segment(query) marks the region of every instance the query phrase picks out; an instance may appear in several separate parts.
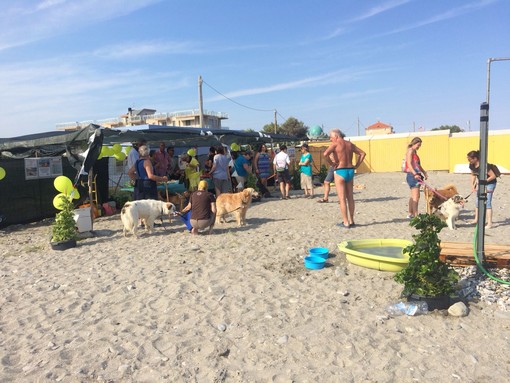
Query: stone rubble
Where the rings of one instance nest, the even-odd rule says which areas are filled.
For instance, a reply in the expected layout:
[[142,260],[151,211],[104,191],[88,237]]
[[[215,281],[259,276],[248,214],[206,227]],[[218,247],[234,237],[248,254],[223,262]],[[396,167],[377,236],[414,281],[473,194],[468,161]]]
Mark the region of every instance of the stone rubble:
[[477,266],[471,266],[467,267],[455,267],[460,276],[459,285],[460,288],[458,292],[460,298],[466,301],[481,301],[491,305],[497,304],[499,310],[506,312],[510,312],[510,269],[488,269],[487,271],[494,277],[503,281],[508,281],[509,284],[505,284],[492,279],[487,276],[480,271]]

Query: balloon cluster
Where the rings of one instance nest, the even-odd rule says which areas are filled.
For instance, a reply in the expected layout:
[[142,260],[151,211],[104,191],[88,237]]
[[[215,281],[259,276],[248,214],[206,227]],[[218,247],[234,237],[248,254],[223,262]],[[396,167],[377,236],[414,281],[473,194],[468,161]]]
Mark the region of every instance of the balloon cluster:
[[0,180],[1,180],[6,176],[6,172],[4,168],[0,167]]
[[77,189],[73,187],[72,181],[68,177],[64,176],[57,176],[54,181],[54,186],[56,190],[61,192],[55,196],[53,200],[53,206],[59,210],[63,210],[61,196],[64,196],[70,200],[75,199],[79,199],[80,195]]
[[101,150],[99,154],[98,159],[100,159],[104,157],[108,157],[112,156],[116,158],[119,162],[125,160],[126,156],[132,148],[127,146],[124,152],[122,151],[122,147],[121,145],[117,143],[118,144],[114,144],[111,148],[107,146],[102,146]]

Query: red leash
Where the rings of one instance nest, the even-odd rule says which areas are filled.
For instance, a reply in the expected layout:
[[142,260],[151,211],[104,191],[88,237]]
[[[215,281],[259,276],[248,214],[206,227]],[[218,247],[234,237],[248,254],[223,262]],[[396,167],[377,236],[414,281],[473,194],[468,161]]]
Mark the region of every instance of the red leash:
[[422,184],[432,191],[435,194],[441,198],[446,201],[449,198],[444,197],[444,196],[437,192],[437,190],[433,188],[433,187],[428,184],[422,179],[422,180],[417,183]]

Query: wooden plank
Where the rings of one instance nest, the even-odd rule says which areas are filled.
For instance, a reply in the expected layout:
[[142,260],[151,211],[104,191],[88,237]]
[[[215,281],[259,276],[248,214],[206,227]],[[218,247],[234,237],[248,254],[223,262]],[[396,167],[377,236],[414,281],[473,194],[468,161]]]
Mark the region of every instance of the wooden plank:
[[[475,265],[473,245],[469,243],[449,242],[441,242],[441,250],[439,259],[443,262],[448,263],[454,266],[464,266]],[[485,244],[484,249],[484,261],[489,267],[510,268],[510,245],[501,245]]]

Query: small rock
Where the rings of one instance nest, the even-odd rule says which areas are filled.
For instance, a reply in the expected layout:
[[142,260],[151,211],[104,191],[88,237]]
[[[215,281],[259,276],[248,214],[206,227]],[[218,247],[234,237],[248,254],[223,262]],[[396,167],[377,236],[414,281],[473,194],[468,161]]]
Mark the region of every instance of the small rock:
[[277,343],[280,344],[284,344],[288,342],[288,335],[285,335],[278,338]]
[[221,324],[218,324],[217,328],[218,330],[223,332],[226,331],[227,327],[228,326],[224,323],[219,323]]
[[467,316],[469,311],[466,305],[462,302],[458,302],[450,306],[448,310],[448,314],[452,316],[461,317]]

